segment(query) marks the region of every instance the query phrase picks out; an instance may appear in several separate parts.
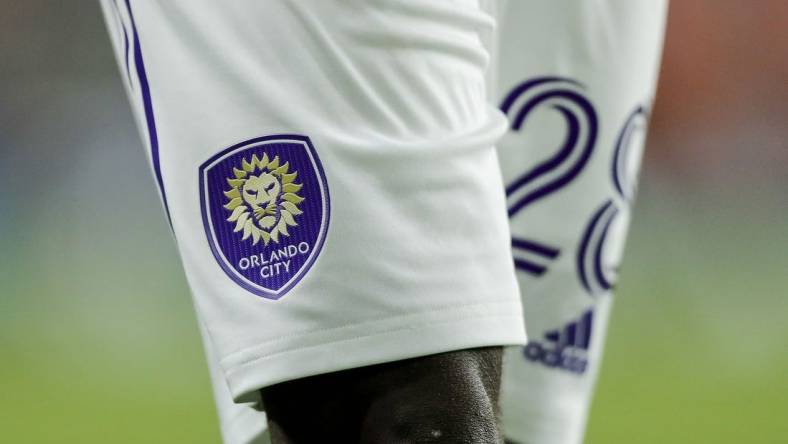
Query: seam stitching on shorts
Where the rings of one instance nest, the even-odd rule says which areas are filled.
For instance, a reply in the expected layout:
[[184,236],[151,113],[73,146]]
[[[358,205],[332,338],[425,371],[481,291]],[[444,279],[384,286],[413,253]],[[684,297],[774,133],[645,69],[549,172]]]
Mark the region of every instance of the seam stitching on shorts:
[[[307,349],[317,347],[344,342],[348,342],[378,336],[383,336],[389,334],[407,330],[412,330],[412,327],[401,327],[380,331],[366,335],[360,335],[307,345],[295,348],[255,357],[240,362],[232,366],[232,368],[226,371],[228,377],[245,367],[256,362],[289,353],[293,353]],[[429,325],[446,324],[471,319],[502,318],[520,318],[520,315],[510,314],[487,314],[483,315],[465,316],[433,322]]]
[[270,338],[252,345],[234,351],[221,358],[220,362],[224,363],[228,359],[233,357],[239,354],[263,347],[270,344],[289,339],[295,339],[300,337],[304,337],[320,333],[332,332],[362,326],[371,323],[375,323],[409,317],[416,317],[419,315],[443,312],[448,312],[475,306],[483,306],[509,304],[514,304],[518,301],[514,299],[502,299],[493,301],[475,302],[449,306],[444,305],[425,310],[421,310],[417,313],[406,314],[398,316],[367,319],[361,322],[317,329]]

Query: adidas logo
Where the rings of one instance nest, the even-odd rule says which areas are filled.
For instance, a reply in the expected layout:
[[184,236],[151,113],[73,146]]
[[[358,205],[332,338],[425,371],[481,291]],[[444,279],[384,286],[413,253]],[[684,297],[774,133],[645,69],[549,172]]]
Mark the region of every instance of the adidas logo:
[[563,329],[547,331],[544,335],[544,341],[530,341],[523,349],[523,356],[529,361],[541,363],[547,367],[560,369],[581,375],[586,371],[588,363],[587,353],[590,345],[593,321],[593,310],[588,310],[582,314],[580,318],[565,325]]

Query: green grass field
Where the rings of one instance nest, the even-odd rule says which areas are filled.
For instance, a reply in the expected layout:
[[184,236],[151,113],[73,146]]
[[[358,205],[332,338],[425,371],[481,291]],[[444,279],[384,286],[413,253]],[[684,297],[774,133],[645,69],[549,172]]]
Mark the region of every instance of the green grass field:
[[[645,196],[635,217],[587,440],[590,444],[711,443],[784,443],[788,437],[788,331],[786,290],[788,286],[788,222],[780,214],[744,208],[698,207],[691,199],[661,202]],[[0,263],[4,287],[11,290],[0,299],[0,422],[3,443],[216,443],[219,439],[206,369],[186,287],[167,230],[155,215],[149,215],[155,226],[127,224],[123,242],[101,224],[74,227],[70,233],[48,234],[46,245],[34,242],[34,236],[6,240],[5,250],[19,253]]]
[[676,207],[658,203],[653,195],[637,212],[609,334],[607,348],[586,443],[788,443],[788,316],[788,222],[783,211],[769,212],[742,204],[728,207],[687,198]]

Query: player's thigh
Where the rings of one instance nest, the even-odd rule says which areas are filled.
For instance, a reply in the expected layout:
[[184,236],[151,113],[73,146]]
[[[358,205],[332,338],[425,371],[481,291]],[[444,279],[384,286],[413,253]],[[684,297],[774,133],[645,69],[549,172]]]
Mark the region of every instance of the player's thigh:
[[384,443],[408,442],[499,443],[497,404],[500,380],[501,347],[465,350],[369,366],[290,381],[262,389],[262,396],[271,427],[271,434],[274,444],[323,441],[340,442]]

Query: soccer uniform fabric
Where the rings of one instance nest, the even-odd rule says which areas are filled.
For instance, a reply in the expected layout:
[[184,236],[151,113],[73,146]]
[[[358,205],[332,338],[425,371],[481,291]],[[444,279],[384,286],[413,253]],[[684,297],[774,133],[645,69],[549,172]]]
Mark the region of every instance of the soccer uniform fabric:
[[[102,0],[106,21],[163,205],[180,251],[206,350],[225,443],[266,442],[265,417],[258,400],[260,387],[322,373],[453,350],[491,345],[506,345],[502,396],[505,435],[522,443],[581,443],[601,355],[616,274],[628,225],[647,120],[654,94],[665,16],[664,0],[521,0],[344,0],[316,1]],[[531,342],[525,347],[524,319]]]
[[116,1],[101,2],[166,213],[172,227],[209,352],[220,409],[226,410],[229,398],[247,406],[220,413],[227,442],[241,442],[254,433],[234,430],[259,398],[260,387],[322,373],[459,349],[525,343],[521,304],[509,250],[509,231],[495,142],[507,129],[506,120],[487,95],[485,72],[489,59],[479,34],[493,30],[493,20],[472,1],[264,1],[219,2],[206,0]]
[[523,299],[523,310],[529,342],[526,347],[508,347],[505,352],[501,401],[505,434],[517,442],[532,444],[581,444],[601,359],[617,274],[629,224],[648,119],[652,107],[660,61],[667,3],[661,0],[608,0],[586,1],[564,0],[512,0],[490,3],[498,24],[493,77],[498,107],[506,114],[510,124],[508,133],[497,143],[505,185],[512,235],[512,251]]

